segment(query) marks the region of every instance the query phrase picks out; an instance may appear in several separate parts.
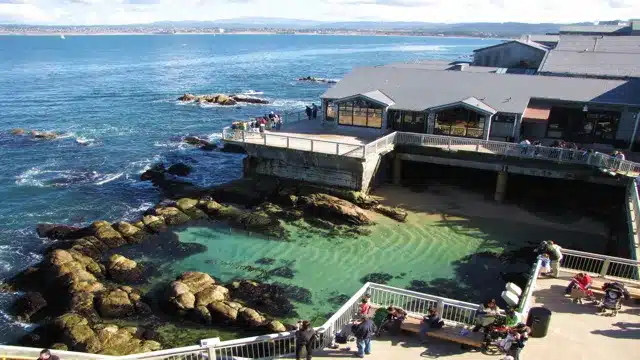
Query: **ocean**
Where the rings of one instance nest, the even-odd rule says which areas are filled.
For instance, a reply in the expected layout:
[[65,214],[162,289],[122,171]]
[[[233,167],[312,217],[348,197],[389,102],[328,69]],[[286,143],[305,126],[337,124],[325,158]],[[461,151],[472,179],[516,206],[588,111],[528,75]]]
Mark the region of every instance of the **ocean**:
[[[499,41],[461,38],[262,35],[156,35],[152,36],[68,36],[63,40],[58,37],[0,36],[0,199],[0,277],[5,278],[41,260],[40,254],[47,241],[36,236],[35,225],[43,222],[85,225],[96,220],[133,219],[162,198],[150,183],[139,181],[140,174],[156,162],[182,162],[193,165],[195,170],[187,179],[202,185],[215,185],[240,177],[242,155],[196,150],[179,139],[186,135],[198,135],[214,141],[220,138],[222,129],[234,120],[275,112],[298,110],[318,99],[329,85],[300,82],[296,78],[309,76],[340,79],[354,67],[432,59],[469,60],[473,49],[494,44]],[[228,234],[208,229],[186,229],[180,237],[209,245],[209,252],[181,261],[174,269],[192,269],[195,263],[204,263],[204,257],[227,257],[231,263],[240,261],[243,251],[238,244],[253,244],[254,252],[243,259],[254,261],[258,252],[270,253],[275,257],[282,252],[291,261],[301,249],[283,249],[283,243],[268,250],[270,243],[242,233],[230,241]],[[214,93],[261,93],[271,104],[226,107],[179,103],[176,99],[185,92],[197,94]],[[0,343],[13,341],[33,325],[15,322],[5,311],[16,295],[0,294]],[[389,233],[380,237],[399,246],[397,254],[416,248],[430,249],[427,242],[432,233],[425,228],[422,239],[414,238],[415,234]],[[476,250],[472,242],[458,248],[438,251],[450,254],[424,268],[434,276],[445,276],[452,270],[449,261]],[[346,295],[356,290],[359,277],[372,269],[362,269],[353,280],[343,283],[329,276],[317,292],[331,290],[331,283],[341,283],[333,292]],[[64,135],[55,140],[40,140],[9,134],[13,128],[59,132]],[[314,264],[329,259],[339,264],[347,259],[331,251],[333,245],[316,245],[306,248],[315,253]],[[356,255],[372,244],[357,242],[350,251]],[[305,278],[308,285],[320,269],[312,267]],[[397,272],[408,273],[413,262],[407,262]],[[322,306],[313,311],[328,311],[330,307]],[[401,257],[391,257],[390,261],[403,262]],[[211,241],[222,241],[227,245],[219,246]],[[213,273],[217,266],[208,266]]]

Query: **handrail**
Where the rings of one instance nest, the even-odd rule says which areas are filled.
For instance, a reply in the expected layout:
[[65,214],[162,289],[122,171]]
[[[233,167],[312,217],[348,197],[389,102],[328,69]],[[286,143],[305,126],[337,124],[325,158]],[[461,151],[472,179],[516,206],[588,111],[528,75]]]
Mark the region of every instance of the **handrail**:
[[575,250],[563,248],[561,253],[564,255],[571,255],[580,256],[585,258],[607,260],[614,261],[620,263],[624,263],[626,264],[640,266],[640,261],[629,259],[611,256],[605,255],[586,252]]
[[563,257],[560,262],[560,269],[567,271],[575,271],[588,273],[596,277],[600,277],[614,280],[636,285],[640,284],[639,275],[640,261],[584,252],[568,249],[562,249]]
[[[587,165],[616,174],[634,177],[640,175],[640,164],[617,158],[597,152],[591,153],[584,150],[579,150],[533,145],[527,145],[497,141],[438,135],[403,132],[393,132],[365,145],[362,153],[351,150],[340,155],[339,145],[357,146],[355,144],[337,143],[335,154],[344,156],[365,158],[372,154],[378,154],[396,145],[413,145],[440,148],[449,151],[471,151],[511,157],[553,161],[561,163]],[[256,133],[227,128],[223,130],[223,140],[232,142],[255,143],[247,140],[246,134],[254,134]],[[320,152],[313,145],[314,141],[319,142],[336,143],[327,141],[301,137],[287,136],[290,139],[311,141],[310,151]],[[265,140],[263,145],[269,146],[266,142],[267,136],[274,136],[274,133],[263,136]],[[308,151],[310,149],[298,149]]]
[[638,189],[638,185],[635,179],[629,181],[627,188],[627,199],[626,203],[627,207],[627,213],[629,229],[629,237],[630,255],[633,260],[640,260],[640,195]]
[[521,314],[523,318],[526,318],[530,309],[533,298],[533,294],[536,289],[537,283],[538,278],[540,273],[542,260],[538,258],[531,271],[529,279],[523,291],[517,308],[517,312]]

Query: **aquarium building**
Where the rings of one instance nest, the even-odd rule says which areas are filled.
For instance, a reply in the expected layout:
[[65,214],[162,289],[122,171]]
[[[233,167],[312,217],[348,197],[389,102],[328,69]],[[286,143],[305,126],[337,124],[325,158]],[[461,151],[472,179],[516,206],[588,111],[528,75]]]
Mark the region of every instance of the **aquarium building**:
[[417,66],[387,66],[356,68],[335,86],[327,90],[321,97],[325,116],[323,120],[340,128],[357,127],[376,134],[398,131],[490,140],[517,142],[523,139],[538,140],[545,144],[560,140],[577,143],[586,148],[629,148],[638,141],[638,126],[640,119],[640,79],[593,79],[561,76],[537,76],[468,71],[463,66],[457,71],[434,70]]

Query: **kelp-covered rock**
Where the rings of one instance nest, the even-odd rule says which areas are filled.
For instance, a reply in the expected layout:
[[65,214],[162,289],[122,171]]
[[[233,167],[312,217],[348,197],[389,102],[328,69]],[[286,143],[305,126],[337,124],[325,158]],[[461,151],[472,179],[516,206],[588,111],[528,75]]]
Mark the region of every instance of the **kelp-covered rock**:
[[365,211],[352,203],[334,196],[323,194],[313,194],[308,196],[303,196],[299,198],[298,203],[307,213],[313,216],[317,216],[339,223],[346,223],[354,225],[366,225],[374,223],[365,212]]
[[266,326],[269,331],[275,333],[286,332],[287,328],[280,322],[276,320],[272,320],[267,323]]
[[193,309],[197,307],[205,307],[212,302],[225,300],[229,290],[225,288],[215,284],[215,280],[207,274],[199,272],[188,272],[183,274],[170,284],[167,293],[167,302],[173,309],[179,312]]
[[215,286],[215,280],[209,275],[205,273],[199,272],[186,272],[180,276],[177,280],[187,286],[192,293],[197,293],[209,287]]
[[107,267],[108,274],[114,281],[122,283],[139,283],[143,281],[143,266],[136,263],[136,262],[118,254],[114,254],[109,259]]
[[182,198],[177,201],[176,206],[178,209],[187,215],[192,219],[196,220],[201,219],[206,219],[207,215],[204,211],[198,208],[199,200],[194,199],[190,198]]
[[146,314],[150,312],[150,307],[142,301],[142,294],[139,290],[126,286],[120,286],[122,287],[107,290],[97,295],[96,300],[96,306],[101,316],[109,318],[121,318],[137,314]]
[[155,209],[155,215],[164,218],[167,225],[179,225],[184,224],[190,221],[191,219],[189,216],[182,212],[178,209],[174,207],[161,207]]
[[[213,320],[219,322],[229,323],[233,323],[237,320],[238,312],[240,305],[236,303],[222,302],[212,302],[207,307]],[[238,306],[234,306],[235,303]]]
[[77,239],[82,237],[88,234],[88,233],[85,229],[73,226],[54,224],[38,224],[36,227],[36,231],[39,237],[43,238],[47,238],[57,240],[64,240]]
[[405,222],[408,215],[407,211],[403,209],[396,207],[391,207],[383,205],[377,205],[373,207],[373,210],[381,214],[400,222]]
[[80,292],[72,295],[69,305],[69,309],[73,312],[85,318],[91,322],[96,322],[100,321],[99,313],[98,315],[94,302],[95,298],[95,294],[88,292]]
[[114,224],[113,223],[113,227],[130,243],[136,244],[142,242],[148,234],[141,228],[135,226],[127,222],[121,221]]
[[117,248],[126,244],[127,242],[120,233],[113,228],[109,222],[103,221],[97,221],[92,223],[91,227],[94,231],[94,236],[110,248]]
[[393,279],[393,275],[386,273],[371,273],[366,275],[360,280],[362,283],[373,282],[373,283],[386,284],[391,280]]
[[187,165],[183,163],[180,163],[172,165],[167,169],[167,173],[172,174],[170,175],[180,176],[182,177],[187,176],[191,173],[192,169],[191,166]]
[[242,308],[238,313],[238,321],[250,327],[258,327],[262,326],[267,319],[255,310],[250,308]]
[[103,277],[104,271],[104,267],[97,263],[93,259],[73,250],[54,250],[45,258],[43,269],[45,273],[45,277],[54,282],[66,286],[71,294],[78,292],[98,292],[104,290],[104,285],[97,279]]
[[164,218],[158,216],[150,215],[145,215],[142,220],[144,226],[152,232],[157,233],[165,231],[167,228]]
[[142,339],[136,335],[143,332],[136,328],[122,328],[112,324],[107,325],[103,324],[93,324],[85,318],[77,314],[72,313],[68,313],[58,317],[55,321],[55,326],[60,335],[61,342],[70,350],[119,356],[160,350],[162,348],[161,344],[155,341]]

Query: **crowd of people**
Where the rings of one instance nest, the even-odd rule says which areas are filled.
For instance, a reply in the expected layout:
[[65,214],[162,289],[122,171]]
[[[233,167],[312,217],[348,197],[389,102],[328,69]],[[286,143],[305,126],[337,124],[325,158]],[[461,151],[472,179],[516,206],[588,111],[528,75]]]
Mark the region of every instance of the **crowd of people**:
[[238,130],[259,132],[263,133],[265,129],[280,130],[283,122],[281,117],[273,112],[268,113],[270,114],[266,114],[262,117],[258,117],[252,120],[248,121],[237,121],[232,123],[231,128],[233,130]]

